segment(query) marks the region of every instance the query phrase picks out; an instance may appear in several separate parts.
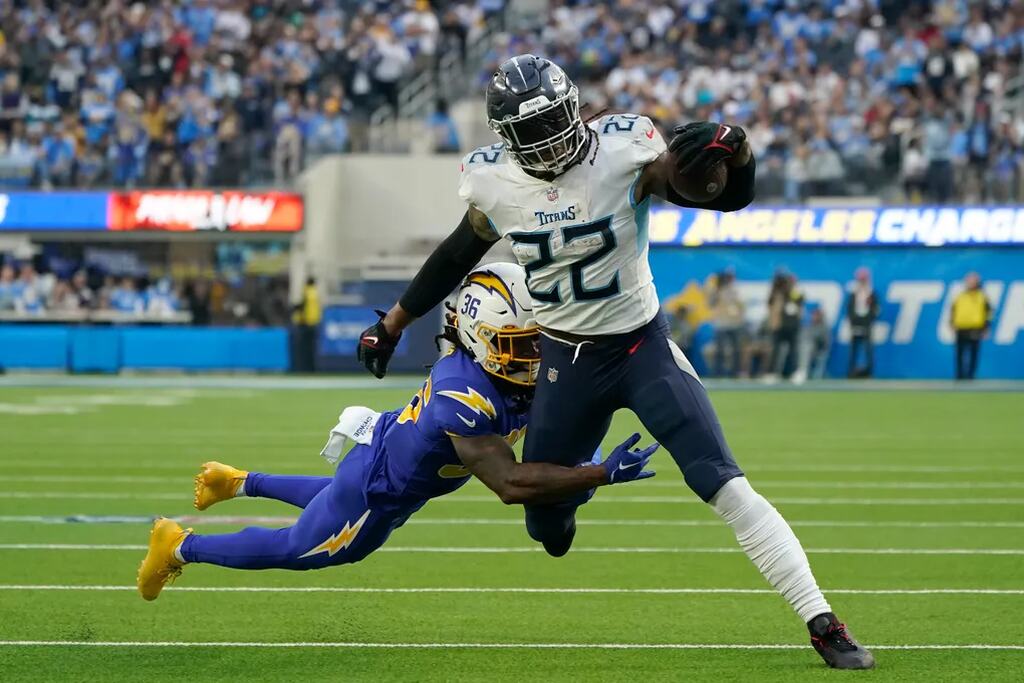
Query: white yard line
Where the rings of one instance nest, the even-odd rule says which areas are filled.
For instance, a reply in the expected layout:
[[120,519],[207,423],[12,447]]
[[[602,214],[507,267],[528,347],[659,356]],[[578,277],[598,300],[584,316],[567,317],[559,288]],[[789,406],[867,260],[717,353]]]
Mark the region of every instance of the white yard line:
[[[1024,498],[870,498],[830,497],[826,498],[806,497],[770,496],[771,502],[782,505],[854,505],[934,506],[957,505],[1024,505]],[[643,496],[597,495],[587,504],[704,504],[701,500],[694,495],[680,496]],[[460,495],[456,494],[433,499],[430,503],[474,503],[489,502],[495,500],[494,496]]]
[[0,491],[0,498],[15,499],[96,500],[179,500],[188,501],[192,496],[191,492],[173,493],[165,493],[141,491],[137,492],[82,492],[34,491]]
[[[982,529],[1024,528],[1024,521],[910,521],[848,520],[789,520],[791,527],[806,528],[841,528]],[[153,515],[0,515],[0,523],[59,524],[108,524],[112,523],[151,524],[157,517]],[[725,529],[726,525],[718,519],[693,520],[689,519],[577,519],[577,526],[611,527],[704,527]],[[185,524],[289,525],[298,520],[296,516],[211,515],[197,513],[192,515],[174,516],[175,521]],[[444,518],[414,517],[404,524],[410,526],[504,526],[523,527],[523,521],[519,518]]]
[[[937,529],[954,528],[1024,528],[1024,521],[889,521],[863,520],[812,520],[786,519],[794,527],[847,528],[933,528]],[[701,527],[726,528],[725,523],[718,519],[699,520],[677,519],[577,519],[577,526]],[[523,526],[522,519],[448,518],[421,518],[413,517],[405,525],[500,525]],[[189,517],[190,520],[200,523],[200,517]]]
[[[755,478],[750,479],[752,484],[757,489],[793,488],[798,489],[879,489],[883,490],[890,489],[902,490],[907,489],[933,490],[1010,489],[1024,489],[1024,481],[990,481],[978,482],[966,481],[944,482],[920,481],[851,481],[777,480]],[[641,484],[644,488],[684,489],[686,485],[682,479],[677,477],[673,480],[663,480],[659,477]],[[0,475],[0,481],[6,479]],[[668,473],[670,479],[673,473]]]
[[[1006,465],[945,466],[931,465],[885,465],[863,464],[830,465],[810,462],[804,463],[749,464],[743,465],[744,471],[762,473],[770,472],[791,473],[914,473],[937,474],[965,473],[1006,474],[1024,474],[1024,466]],[[117,464],[100,462],[83,465],[77,461],[41,461],[29,459],[0,459],[0,470],[11,469],[57,469],[61,470],[76,469],[86,469],[93,472],[106,470],[122,472],[126,469],[145,470],[165,470],[192,472],[201,461],[197,458],[193,463],[174,463],[163,461],[128,460]],[[663,473],[677,474],[678,470],[667,465],[659,468]],[[283,460],[274,467],[288,468],[287,462]],[[317,462],[315,454],[308,456],[311,462]],[[330,471],[323,468],[323,474],[329,477]],[[237,463],[248,466],[252,463]],[[257,467],[253,471],[263,471]]]
[[[782,505],[890,505],[894,506],[999,505],[1024,505],[1024,498],[870,498],[830,497],[826,498],[804,497],[772,496],[771,502]],[[0,499],[105,500],[170,500],[189,501],[192,496],[190,490],[178,493],[143,491],[128,492],[0,491]],[[679,496],[622,496],[618,495],[596,496],[588,504],[704,504],[694,494]],[[476,503],[497,503],[494,495],[467,495],[455,494],[432,499],[431,504]]]
[[[330,586],[170,586],[164,591],[221,593],[230,592],[253,593],[302,593],[443,594],[447,593],[460,594],[584,594],[691,595],[753,595],[778,596],[777,590],[765,588],[648,588],[566,587],[364,587]],[[933,589],[821,589],[829,595],[907,595],[911,596],[930,595],[990,595],[995,596],[1024,595],[1024,589],[937,588]],[[63,591],[136,592],[138,587],[132,585],[15,584],[0,584],[0,591]]]
[[185,476],[165,476],[103,475],[0,475],[0,482],[65,483],[143,483],[188,484],[189,478]]
[[[1024,481],[964,481],[946,482],[924,481],[848,481],[782,480],[756,479],[753,483],[760,489],[790,488],[815,490],[836,489],[923,490],[1024,489]],[[151,483],[188,485],[191,479],[188,475],[172,476],[98,475],[0,475],[0,482],[33,483]],[[685,484],[680,478],[646,481],[641,485],[646,488],[685,490]],[[473,479],[471,486],[482,489],[482,485]]]
[[[554,643],[550,642],[532,643],[435,642],[429,643],[395,642],[290,642],[244,641],[238,642],[214,641],[207,642],[185,641],[66,641],[44,640],[0,640],[0,646],[13,647],[154,647],[158,648],[197,647],[232,648],[327,648],[350,649],[564,649],[641,650],[804,650],[810,646],[803,644],[736,644],[714,643]],[[1024,645],[984,644],[971,643],[967,644],[871,644],[866,646],[874,650],[993,650],[1024,651]]]
[[[805,548],[807,554],[888,555],[978,555],[1009,556],[1024,555],[1024,548]],[[508,546],[504,547],[468,546],[384,546],[375,552],[388,553],[431,553],[486,554],[532,553],[545,552],[541,546]],[[573,547],[573,553],[596,553],[605,554],[624,553],[647,554],[728,554],[743,553],[739,547],[639,547]],[[148,546],[137,544],[114,544],[6,543],[0,545],[0,550],[83,550],[87,551],[98,550],[133,551],[146,550]]]

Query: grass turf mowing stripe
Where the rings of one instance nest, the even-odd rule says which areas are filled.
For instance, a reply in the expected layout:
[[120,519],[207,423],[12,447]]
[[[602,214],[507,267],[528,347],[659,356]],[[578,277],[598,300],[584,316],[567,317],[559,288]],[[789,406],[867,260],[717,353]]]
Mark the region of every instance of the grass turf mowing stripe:
[[[811,498],[782,496],[771,498],[773,503],[784,505],[855,505],[933,506],[962,505],[1024,505],[1024,498]],[[188,500],[188,493],[133,492],[66,492],[44,491],[0,491],[0,499],[113,500]],[[587,504],[705,504],[695,496],[628,496],[608,495],[591,499]],[[496,496],[458,495],[433,498],[432,503],[467,503],[496,502]],[[258,498],[242,498],[239,500],[263,500]]]
[[[33,640],[0,640],[0,646],[21,647],[215,647],[242,648],[356,648],[379,649],[600,649],[631,650],[798,650],[807,649],[809,645],[788,643],[764,644],[682,643],[486,643],[460,642],[443,643],[433,642],[416,643],[356,642],[204,642],[188,641],[55,641]],[[865,647],[876,650],[997,650],[1024,651],[1024,645],[988,644],[870,644]]]
[[[1008,521],[885,521],[866,520],[789,520],[791,527],[822,528],[910,528],[933,529],[958,528],[1024,528],[1024,522]],[[0,515],[0,523],[59,524],[150,524],[160,516],[154,515]],[[718,520],[658,519],[577,519],[577,526],[642,527],[723,527],[724,523]],[[265,524],[293,524],[298,516],[190,515],[171,517],[180,524],[237,524],[242,525]],[[496,526],[523,526],[523,521],[518,518],[443,518],[415,517],[406,522],[404,526],[463,526],[467,525]]]
[[[557,588],[529,587],[391,587],[301,586],[169,586],[164,591],[185,592],[302,593],[363,593],[396,594],[417,593],[440,594],[484,594],[501,593],[524,594],[592,594],[710,595],[753,595],[778,596],[778,592],[773,589],[723,588],[587,588],[579,587]],[[826,594],[843,595],[988,595],[998,596],[1013,595],[1024,595],[1024,589],[994,589],[941,588],[937,589],[822,589]],[[136,591],[137,587],[133,585],[68,585],[0,584],[0,591],[97,591],[101,592]]]
[[[946,482],[924,481],[843,481],[787,480],[757,480],[758,489],[790,488],[801,489],[841,489],[920,490],[1024,489],[1024,481],[954,481]],[[0,475],[0,482],[35,483],[149,483],[178,484],[187,483],[188,479],[183,476],[132,476],[112,475],[108,476],[94,475]],[[685,484],[680,481],[650,481],[643,484],[644,488],[659,488],[679,490]],[[484,486],[475,480],[469,485],[478,490]]]
[[[893,465],[852,464],[839,466],[816,464],[812,462],[795,462],[791,464],[776,463],[761,466],[757,463],[745,464],[743,469],[748,472],[846,473],[913,473],[936,474],[979,473],[995,474],[1024,473],[1024,466],[1000,465],[954,466],[910,465],[899,466]],[[100,471],[104,470],[123,471],[125,467],[142,468],[149,470],[193,471],[199,461],[185,463],[155,462],[134,460],[121,464],[112,464],[108,462],[90,462],[84,469],[91,471]],[[19,460],[12,459],[0,461],[0,469],[53,469],[66,470],[83,466],[75,461],[49,461]],[[294,461],[287,461],[294,467]]]
[[[1024,549],[1002,548],[804,548],[807,554],[893,555],[984,555],[1007,556],[1024,555]],[[542,547],[526,546],[487,547],[462,546],[385,546],[374,552],[389,553],[451,553],[484,554],[524,553],[546,552]],[[573,553],[600,553],[673,554],[729,554],[744,553],[740,547],[575,547]],[[123,544],[51,544],[9,543],[0,545],[0,550],[58,550],[113,550],[117,551],[146,550],[147,545]]]

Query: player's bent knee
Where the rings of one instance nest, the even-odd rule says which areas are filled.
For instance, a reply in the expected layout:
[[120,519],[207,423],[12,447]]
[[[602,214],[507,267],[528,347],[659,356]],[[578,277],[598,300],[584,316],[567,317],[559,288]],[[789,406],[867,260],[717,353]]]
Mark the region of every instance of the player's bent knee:
[[753,489],[746,477],[740,476],[730,479],[722,485],[708,501],[717,514],[723,518],[728,524],[733,525],[742,520],[751,520],[758,519],[775,512],[775,508],[762,496]]
[[525,506],[525,521],[528,534],[534,541],[543,542],[563,536],[567,531],[574,521],[575,507],[537,506]]
[[729,483],[737,479],[744,479],[742,472],[734,463],[728,463],[724,461],[708,461],[702,460],[690,464],[683,471],[684,478],[687,484],[704,502],[708,503]]

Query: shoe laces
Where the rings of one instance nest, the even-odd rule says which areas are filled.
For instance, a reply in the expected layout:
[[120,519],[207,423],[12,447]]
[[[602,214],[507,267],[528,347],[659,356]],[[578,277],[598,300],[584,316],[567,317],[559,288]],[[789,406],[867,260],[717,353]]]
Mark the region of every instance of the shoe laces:
[[843,652],[847,652],[856,650],[857,646],[847,631],[845,624],[838,622],[831,622],[819,640],[824,641],[836,650]]
[[176,579],[182,574],[182,566],[177,566],[175,567],[170,567],[159,572],[160,577],[162,578],[165,585],[173,584]]

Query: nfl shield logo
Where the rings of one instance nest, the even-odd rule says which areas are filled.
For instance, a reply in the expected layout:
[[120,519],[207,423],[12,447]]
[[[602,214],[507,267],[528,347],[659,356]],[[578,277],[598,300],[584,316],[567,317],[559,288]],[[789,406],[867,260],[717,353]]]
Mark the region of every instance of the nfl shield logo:
[[547,374],[547,379],[549,383],[553,383],[557,381],[558,377],[558,370],[552,367],[548,369]]
[[550,202],[556,202],[559,197],[559,193],[557,187],[549,187],[546,194],[547,198]]

